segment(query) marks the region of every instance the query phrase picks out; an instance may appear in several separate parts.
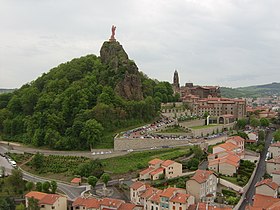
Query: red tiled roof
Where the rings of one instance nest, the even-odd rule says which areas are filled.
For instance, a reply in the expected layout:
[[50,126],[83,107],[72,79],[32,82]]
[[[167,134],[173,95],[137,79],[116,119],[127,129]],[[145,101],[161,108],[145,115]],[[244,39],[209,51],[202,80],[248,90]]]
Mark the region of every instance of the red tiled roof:
[[72,205],[73,207],[78,206],[83,206],[87,208],[99,208],[100,206],[100,201],[98,199],[94,198],[82,198],[80,197],[78,198],[74,201]]
[[100,205],[102,205],[108,207],[113,207],[118,208],[122,203],[126,203],[122,200],[109,198],[105,198],[100,201]]
[[191,179],[197,181],[198,183],[202,183],[206,181],[207,181],[207,180],[211,174],[215,174],[214,173],[213,171],[202,170],[198,169],[200,170],[197,170],[193,177],[191,177]]
[[187,199],[191,196],[189,194],[179,193],[177,193],[174,197],[170,199],[171,202],[180,203],[187,203]]
[[163,190],[163,191],[160,196],[161,197],[168,197],[169,198],[173,195],[178,191],[180,192],[185,189],[178,188],[170,187],[168,188]]
[[152,171],[156,169],[150,167],[144,170],[139,173],[141,175],[148,174]]
[[280,164],[280,156],[278,157],[276,157],[272,159],[266,161],[266,162],[271,163]]
[[149,198],[158,191],[158,189],[151,187],[149,188],[140,195],[139,197],[147,199],[145,198]]
[[150,165],[154,165],[159,164],[163,162],[163,160],[159,159],[155,158],[157,159],[154,159],[148,162]]
[[164,171],[164,168],[161,167],[151,172],[150,175],[154,176],[155,175],[161,173],[165,172]]
[[32,191],[28,193],[25,195],[25,197],[30,198],[32,198],[33,196],[34,199],[39,200],[43,199],[47,194],[45,193],[34,191]]
[[162,166],[167,167],[170,165],[174,164],[175,162],[176,161],[169,160],[165,160],[162,164]]
[[237,136],[233,136],[228,139],[229,140],[233,140],[240,143],[244,143],[245,139],[241,138],[243,137]]
[[136,205],[134,204],[128,203],[125,203],[121,204],[121,206],[117,209],[120,210],[133,210],[135,206],[136,208]]
[[48,194],[38,202],[40,203],[38,204],[42,204],[53,205],[59,198],[63,197],[61,195],[53,194]]
[[140,188],[145,185],[145,183],[137,181],[138,182],[134,182],[134,183],[130,185],[130,189],[131,188],[135,190],[139,189]]
[[220,144],[216,146],[212,147],[215,148],[220,147],[228,151],[231,151],[238,148],[238,146],[230,142],[228,142],[226,143]]
[[191,206],[192,210],[232,210],[232,208],[226,207],[222,207],[212,206],[208,204],[204,203],[198,203],[198,204],[194,204],[194,206],[196,205],[196,208],[193,208],[193,205],[192,208]]
[[[257,207],[261,208],[260,207],[264,209],[268,209],[271,206],[277,203],[279,203],[280,199],[278,198],[274,198],[270,196],[261,195],[259,194],[255,194],[253,205],[253,207]],[[279,209],[279,206],[278,207]]]
[[272,179],[265,179],[261,181],[257,183],[256,183],[255,187],[257,187],[262,185],[266,185],[273,189],[274,190],[278,189],[278,187],[279,187],[277,183],[273,182]]
[[270,147],[280,147],[280,142],[277,142],[272,144],[271,143]]
[[154,201],[152,202],[160,203],[160,196],[163,191],[162,190],[158,190],[156,193],[151,196],[149,200]]
[[81,183],[81,178],[73,178],[71,181],[71,183]]

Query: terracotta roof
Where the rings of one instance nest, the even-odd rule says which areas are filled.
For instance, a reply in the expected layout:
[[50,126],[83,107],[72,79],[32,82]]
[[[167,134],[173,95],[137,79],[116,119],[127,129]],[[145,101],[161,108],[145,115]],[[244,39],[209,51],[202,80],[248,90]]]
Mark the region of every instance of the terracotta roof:
[[157,159],[154,159],[148,162],[150,165],[154,165],[159,164],[163,162],[163,160],[159,159],[155,158]]
[[276,170],[271,172],[272,174],[276,174],[280,175],[280,170]]
[[139,173],[141,175],[148,174],[152,171],[156,169],[150,167],[144,170]]
[[202,170],[198,169],[200,170],[197,170],[193,177],[189,178],[196,181],[199,183],[202,183],[207,181],[207,180],[211,174],[215,174],[214,173],[213,171]]
[[170,199],[171,202],[180,203],[187,203],[187,199],[191,196],[189,194],[177,193],[174,197]]
[[167,167],[170,165],[171,165],[177,162],[170,160],[165,160],[162,164],[162,166]]
[[278,189],[278,187],[279,187],[277,183],[273,182],[272,179],[265,179],[261,181],[256,183],[255,187],[261,186],[262,185],[266,185],[273,189],[274,190]]
[[100,205],[102,205],[108,207],[113,207],[118,208],[122,203],[126,203],[122,200],[109,198],[105,198],[100,201]]
[[280,156],[278,157],[276,157],[272,159],[266,161],[266,162],[271,163],[273,163],[280,164]]
[[140,195],[139,197],[146,199],[150,198],[150,197],[158,191],[158,189],[151,187],[149,188]]
[[244,143],[245,139],[239,136],[233,136],[227,139],[229,140],[233,140],[240,143]]
[[212,206],[208,204],[204,203],[198,203],[198,204],[194,204],[194,206],[196,205],[196,208],[193,208],[193,205],[192,208],[191,206],[192,210],[232,210],[232,208],[226,207],[222,207]]
[[170,198],[172,196],[178,191],[180,192],[180,190],[185,190],[180,188],[168,187],[170,188],[164,189],[165,190],[161,193],[160,197],[166,197]]
[[277,142],[272,144],[271,143],[270,147],[280,147],[280,142]]
[[60,197],[64,197],[63,196],[55,194],[48,194],[40,192],[34,191],[32,191],[28,193],[24,196],[28,198],[30,198],[34,197],[33,198],[39,201],[38,203],[41,204],[46,204],[51,205],[55,203]]
[[231,151],[238,148],[238,146],[230,142],[228,142],[226,143],[220,144],[216,146],[215,146],[212,148],[220,147],[228,151]]
[[59,198],[63,197],[63,196],[55,194],[48,194],[38,202],[40,203],[38,204],[42,204],[53,205]]
[[231,161],[230,159],[224,158],[222,159],[220,159],[220,164],[226,164],[224,163],[235,166],[236,167],[240,166],[239,165],[239,163],[237,162]]
[[[261,208],[266,209],[273,205],[277,203],[279,203],[280,199],[278,198],[274,198],[270,196],[261,195],[259,194],[255,194],[253,205],[253,207],[257,207]],[[278,207],[279,209],[279,206]]]
[[135,190],[139,189],[140,188],[145,185],[145,183],[137,181],[138,182],[134,182],[134,183],[130,185],[130,189],[131,188]]
[[73,178],[71,181],[71,183],[81,183],[81,178]]
[[136,205],[135,204],[127,203],[122,203],[120,207],[119,206],[118,210],[133,210],[135,206],[136,208]]
[[150,171],[150,175],[154,176],[155,175],[161,173],[165,172],[164,171],[164,168],[161,167],[157,169],[151,172]]
[[208,162],[208,166],[217,165],[219,163],[219,159],[212,159],[214,160],[209,160]]
[[34,199],[39,200],[43,199],[47,194],[45,193],[34,191],[32,191],[28,193],[25,195],[25,197],[30,198],[32,198],[33,196]]
[[149,200],[154,201],[152,202],[160,203],[160,196],[163,191],[162,190],[158,190],[156,193],[151,196]]
[[100,201],[98,199],[94,198],[82,198],[80,197],[78,198],[74,201],[72,205],[73,207],[78,206],[83,206],[87,208],[99,208],[100,206]]

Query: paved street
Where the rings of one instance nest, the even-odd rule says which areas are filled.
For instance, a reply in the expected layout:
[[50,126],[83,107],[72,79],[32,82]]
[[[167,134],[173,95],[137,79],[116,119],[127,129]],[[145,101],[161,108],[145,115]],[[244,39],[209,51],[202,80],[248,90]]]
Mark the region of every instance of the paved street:
[[270,131],[268,131],[268,133],[266,137],[265,146],[264,150],[262,151],[260,155],[260,159],[256,173],[254,178],[245,196],[246,199],[243,200],[243,202],[240,207],[239,210],[245,210],[245,208],[248,203],[252,204],[253,203],[252,199],[255,193],[255,184],[259,181],[260,181],[262,177],[265,173],[265,160],[269,145],[270,145],[272,137],[272,132]]

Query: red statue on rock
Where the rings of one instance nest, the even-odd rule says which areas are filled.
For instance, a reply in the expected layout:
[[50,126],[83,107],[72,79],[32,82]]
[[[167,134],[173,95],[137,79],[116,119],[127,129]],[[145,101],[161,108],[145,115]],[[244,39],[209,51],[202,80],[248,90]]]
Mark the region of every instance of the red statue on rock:
[[108,40],[111,41],[116,41],[115,36],[114,38],[115,34],[116,26],[112,25],[111,32],[112,30],[112,34],[110,39]]

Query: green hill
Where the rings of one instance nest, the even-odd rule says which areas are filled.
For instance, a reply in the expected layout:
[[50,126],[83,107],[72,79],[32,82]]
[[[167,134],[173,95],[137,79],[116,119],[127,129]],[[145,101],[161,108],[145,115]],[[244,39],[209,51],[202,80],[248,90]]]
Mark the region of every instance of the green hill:
[[279,96],[280,94],[280,83],[278,83],[274,82],[274,83],[262,85],[252,86],[235,88],[221,87],[221,92],[223,97],[236,98],[245,97],[252,98],[257,97],[272,96],[276,95]]
[[174,100],[172,88],[168,82],[156,82],[138,71],[136,64],[131,60],[129,60],[128,56],[121,45],[117,42],[104,42],[100,52],[100,57],[93,55],[89,55],[71,60],[52,69],[35,80],[25,85],[11,93],[0,95],[0,130],[3,139],[11,141],[18,141],[38,147],[42,146],[57,149],[70,150],[111,147],[113,146],[113,140],[112,135],[118,130],[150,121],[158,116],[161,101],[165,102]]

